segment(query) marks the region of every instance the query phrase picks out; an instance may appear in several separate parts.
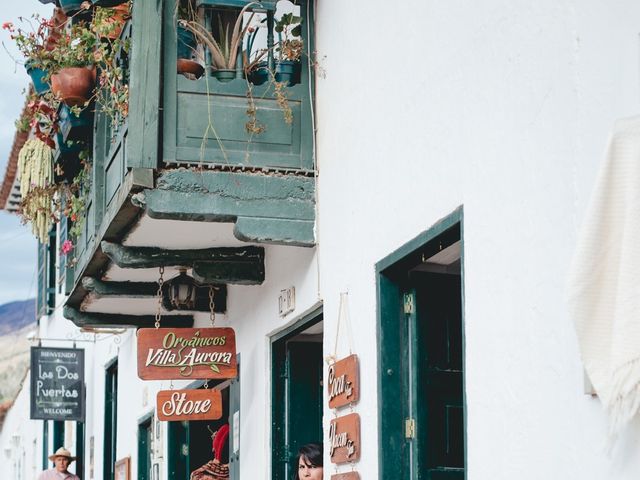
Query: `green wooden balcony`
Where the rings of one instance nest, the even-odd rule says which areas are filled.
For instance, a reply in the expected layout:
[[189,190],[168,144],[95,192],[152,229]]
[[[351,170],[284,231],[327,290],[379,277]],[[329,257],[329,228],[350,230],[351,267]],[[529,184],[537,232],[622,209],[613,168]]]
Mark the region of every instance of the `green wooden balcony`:
[[[75,262],[66,262],[65,289],[70,295],[67,306],[76,310],[88,293],[86,278],[100,278],[113,260],[103,250],[104,242],[119,245],[145,218],[232,225],[234,238],[249,245],[268,244],[312,247],[315,242],[315,183],[313,105],[314,82],[308,54],[299,58],[298,77],[292,84],[276,84],[276,62],[273,33],[275,2],[265,2],[255,8],[266,24],[269,53],[265,58],[268,80],[259,85],[246,77],[239,53],[234,78],[224,82],[215,77],[210,64],[210,54],[200,46],[196,56],[204,67],[204,75],[198,78],[177,74],[177,32],[174,0],[160,2],[134,1],[132,19],[122,34],[131,36],[131,48],[125,59],[129,86],[129,116],[115,125],[99,108],[92,112],[92,127],[71,125],[65,135],[88,135],[93,154],[91,180],[82,232],[76,240]],[[305,26],[313,24],[311,5],[303,0],[298,5]],[[303,28],[302,38],[306,51],[312,51],[310,28]],[[223,8],[240,8],[250,2],[240,0],[224,1]],[[199,0],[199,8],[208,9],[217,0]],[[285,119],[282,94],[291,116],[290,121]],[[252,118],[260,131],[246,127]],[[58,153],[62,158],[73,158],[74,152]],[[68,236],[68,222],[64,222],[63,234]],[[210,248],[227,247],[223,244],[211,244]],[[215,279],[222,284],[226,283],[223,275]],[[251,104],[254,116],[247,116]]]

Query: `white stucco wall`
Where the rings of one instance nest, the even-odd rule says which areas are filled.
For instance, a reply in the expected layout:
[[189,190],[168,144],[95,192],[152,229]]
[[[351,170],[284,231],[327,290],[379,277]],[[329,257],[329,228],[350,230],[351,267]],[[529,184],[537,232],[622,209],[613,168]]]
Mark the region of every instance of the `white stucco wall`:
[[640,473],[640,459],[632,453],[640,435],[636,424],[609,459],[603,451],[606,421],[598,401],[582,394],[582,373],[575,336],[565,307],[564,284],[579,226],[613,121],[638,111],[638,2],[550,1],[531,2],[496,0],[477,2],[409,0],[392,4],[383,1],[317,2],[317,52],[327,77],[318,81],[319,229],[321,290],[325,306],[325,351],[330,352],[340,291],[349,291],[351,316],[358,332],[355,349],[363,366],[363,398],[357,409],[362,417],[362,460],[357,467],[363,478],[377,478],[376,341],[375,331],[376,307],[374,263],[464,204],[466,374],[468,479],[601,478],[632,479]]
[[[638,111],[638,25],[640,4],[630,1],[562,0],[533,2],[497,0],[478,2],[406,0],[402,2],[319,0],[316,31],[318,59],[327,76],[317,80],[317,111],[319,176],[318,249],[266,247],[266,281],[261,287],[230,286],[227,315],[218,317],[218,324],[234,326],[241,360],[241,478],[267,478],[270,467],[270,366],[268,338],[323,299],[325,354],[332,354],[340,292],[348,292],[348,308],[354,333],[353,351],[360,356],[363,392],[356,410],[362,416],[362,459],[357,466],[362,478],[377,478],[377,364],[375,263],[460,206],[464,207],[466,383],[468,476],[469,480],[563,478],[631,480],[639,477],[640,459],[635,453],[640,436],[638,421],[624,434],[610,458],[604,452],[607,421],[597,399],[583,395],[583,376],[576,341],[563,296],[565,279],[579,228],[613,120]],[[87,348],[87,446],[92,435],[95,442],[94,478],[102,478],[104,364],[119,355],[119,412],[117,458],[132,455],[132,473],[137,471],[137,420],[154,407],[156,390],[168,387],[168,382],[143,382],[137,379],[135,333],[128,332],[118,337],[99,336],[95,343],[78,345]],[[0,440],[3,451],[12,430],[39,437],[40,422],[28,422],[28,395],[22,392],[6,421]],[[279,290],[296,287],[296,311],[281,320],[276,309]],[[63,337],[74,329],[57,311],[52,321],[43,323],[41,335]],[[208,315],[198,314],[197,325],[207,326]],[[337,351],[340,357],[348,352],[344,338]],[[41,461],[41,446],[35,445],[36,464]],[[325,425],[332,414],[325,409]]]

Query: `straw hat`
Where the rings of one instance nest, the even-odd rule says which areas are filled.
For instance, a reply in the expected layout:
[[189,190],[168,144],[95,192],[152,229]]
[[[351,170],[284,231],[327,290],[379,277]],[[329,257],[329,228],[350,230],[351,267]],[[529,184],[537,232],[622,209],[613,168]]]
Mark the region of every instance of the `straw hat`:
[[56,452],[48,457],[50,461],[54,461],[56,457],[64,457],[68,458],[70,462],[76,461],[76,457],[72,456],[70,451],[64,448],[65,447],[60,447]]

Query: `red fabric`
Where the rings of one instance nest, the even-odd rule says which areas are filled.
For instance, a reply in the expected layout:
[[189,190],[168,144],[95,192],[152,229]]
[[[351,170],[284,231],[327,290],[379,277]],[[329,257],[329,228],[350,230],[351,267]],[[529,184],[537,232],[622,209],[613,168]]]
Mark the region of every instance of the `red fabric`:
[[224,424],[216,433],[213,439],[213,443],[214,459],[220,461],[223,447],[228,438],[229,432],[229,424]]

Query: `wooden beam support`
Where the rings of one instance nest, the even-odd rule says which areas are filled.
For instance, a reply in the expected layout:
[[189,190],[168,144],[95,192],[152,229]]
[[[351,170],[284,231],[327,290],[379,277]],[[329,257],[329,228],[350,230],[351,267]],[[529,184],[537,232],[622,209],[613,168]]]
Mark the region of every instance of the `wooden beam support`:
[[[162,266],[175,266],[194,267],[194,279],[202,283],[253,285],[260,284],[264,281],[265,276],[264,257],[264,248],[252,246],[237,248],[218,248],[191,250],[168,250],[152,247],[128,247],[104,241],[101,244],[102,250],[116,265],[122,268],[156,268]],[[205,268],[211,274],[196,276],[195,271],[203,272]]]
[[[157,298],[158,285],[154,282],[105,282],[92,277],[82,277],[82,285],[86,291],[90,294],[92,299],[115,299],[119,298],[142,299]],[[204,285],[197,288],[196,295],[196,304],[193,311],[205,312],[209,312],[209,285]],[[216,313],[224,313],[226,310],[227,298],[227,289],[225,285],[214,285],[215,289],[214,304]],[[163,307],[169,311],[173,310],[172,306],[167,300],[166,293],[163,297]],[[168,287],[168,283],[164,284]]]
[[[155,315],[133,315],[81,312],[74,308],[66,306],[63,309],[63,316],[74,323],[78,327],[134,328],[152,328],[155,323]],[[161,327],[191,328],[195,320],[192,315],[164,315],[161,319]]]
[[134,204],[143,208],[151,218],[162,219],[235,223],[234,234],[239,240],[263,243],[310,247],[315,244],[314,228],[315,222],[315,179],[305,176],[209,171],[197,171],[179,168],[163,171],[157,182],[157,188],[137,194],[132,198]]
[[98,298],[112,297],[135,298],[146,298],[156,296],[158,287],[156,282],[104,282],[93,277],[82,277],[82,286],[89,292],[93,293]]

